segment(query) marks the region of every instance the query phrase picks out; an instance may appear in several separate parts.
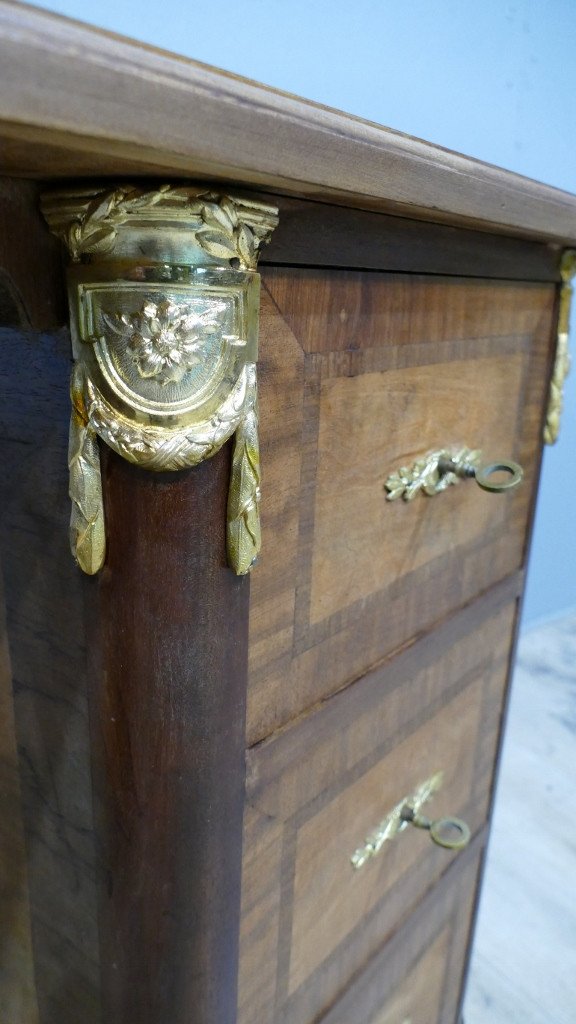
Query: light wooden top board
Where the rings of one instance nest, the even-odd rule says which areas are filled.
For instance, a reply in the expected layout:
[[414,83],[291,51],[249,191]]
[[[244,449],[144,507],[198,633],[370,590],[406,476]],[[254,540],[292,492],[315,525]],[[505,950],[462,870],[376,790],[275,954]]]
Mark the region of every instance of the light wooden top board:
[[576,197],[569,194],[400,133],[206,66],[11,0],[0,0],[0,174],[48,179],[83,176],[161,176],[208,179],[414,217],[569,244],[576,242]]

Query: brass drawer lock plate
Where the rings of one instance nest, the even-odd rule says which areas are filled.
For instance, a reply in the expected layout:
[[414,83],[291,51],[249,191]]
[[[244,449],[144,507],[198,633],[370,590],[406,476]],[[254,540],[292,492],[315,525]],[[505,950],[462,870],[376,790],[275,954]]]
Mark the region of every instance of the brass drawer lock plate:
[[518,463],[504,459],[497,459],[487,463],[483,463],[481,451],[464,447],[457,449],[448,448],[432,451],[418,458],[411,467],[402,467],[390,475],[385,484],[387,500],[392,501],[401,498],[408,503],[421,492],[429,496],[439,494],[462,479],[471,478],[484,490],[496,493],[510,490],[519,485],[523,478],[523,469]]
[[393,839],[410,825],[428,830],[433,842],[445,848],[459,850],[466,846],[470,839],[470,830],[466,823],[457,818],[449,817],[432,821],[420,814],[422,807],[441,787],[444,773],[438,772],[419,785],[413,793],[402,798],[388,813],[373,832],[366,839],[364,845],[358,848],[351,857],[352,866],[358,870],[379,853],[386,842]]

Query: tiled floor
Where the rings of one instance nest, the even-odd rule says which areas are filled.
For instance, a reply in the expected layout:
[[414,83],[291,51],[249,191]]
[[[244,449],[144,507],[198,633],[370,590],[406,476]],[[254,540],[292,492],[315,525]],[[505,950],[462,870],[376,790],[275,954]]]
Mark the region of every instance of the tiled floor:
[[576,1024],[576,614],[554,622],[525,632],[520,643],[486,874],[464,1013],[465,1024]]

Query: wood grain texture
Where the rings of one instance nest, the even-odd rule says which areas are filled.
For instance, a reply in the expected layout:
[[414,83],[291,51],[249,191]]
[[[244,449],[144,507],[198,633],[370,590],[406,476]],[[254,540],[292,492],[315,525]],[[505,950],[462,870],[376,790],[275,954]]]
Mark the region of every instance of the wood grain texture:
[[[311,626],[337,614],[354,602],[361,602],[380,589],[386,575],[394,581],[414,573],[433,560],[440,560],[449,551],[479,542],[489,531],[505,531],[511,503],[478,489],[471,480],[457,486],[454,492],[429,500],[422,496],[410,506],[399,500],[392,504],[383,500],[385,477],[393,471],[410,464],[435,445],[481,447],[486,461],[515,454],[515,436],[526,361],[524,352],[460,360],[442,365],[421,366],[326,380],[321,389],[318,443],[319,451],[314,517],[314,537],[310,583],[309,619]],[[517,552],[522,551],[523,535],[516,539]]]
[[[18,749],[33,944],[35,989],[41,1024],[77,1024],[79,1018],[87,1024],[100,1024],[98,943],[84,632],[81,579],[70,557],[68,542],[67,445],[68,441],[70,341],[66,330],[42,334],[7,328],[0,332],[3,372],[0,379],[2,418],[2,473],[0,477],[0,554],[5,587],[7,629],[13,675],[15,732]],[[15,938],[3,919],[1,945],[7,949]]]
[[[39,1024],[100,1024],[101,1019],[149,1022],[199,1020],[221,1024],[235,1021],[243,800],[248,580],[238,580],[225,565],[225,530],[230,451],[226,448],[211,462],[187,473],[161,476],[139,472],[108,453],[104,453],[110,562],[99,580],[86,580],[74,565],[68,547],[67,449],[69,412],[70,339],[65,329],[42,333],[14,326],[0,330],[3,355],[1,378],[3,473],[0,480],[0,548],[14,693],[14,730],[8,712],[2,726],[3,812],[10,823],[10,872],[7,876],[1,944],[5,1008],[28,1002],[26,1024],[33,1024],[36,1001]],[[36,185],[22,181],[6,191],[13,248],[0,307],[7,323],[45,321],[59,316],[57,302],[43,302],[61,262],[35,213]],[[18,860],[18,781],[21,789],[27,858]],[[23,280],[37,265],[27,252],[37,244],[47,272],[38,282]],[[26,874],[33,948],[26,957]],[[19,776],[10,775],[10,744],[17,743]],[[3,664],[2,684],[12,683]]]
[[474,348],[480,340],[496,337],[502,345],[502,339],[533,333],[540,326],[541,318],[551,311],[555,294],[552,288],[535,284],[513,284],[503,281],[461,279],[453,276],[428,277],[410,274],[394,274],[296,269],[289,270],[268,268],[265,272],[265,283],[280,313],[288,324],[306,353],[340,353],[341,364],[333,356],[334,376],[341,365],[351,375],[362,358],[362,350],[401,347],[405,359],[392,353],[382,367],[404,366],[417,345],[421,365],[442,361],[430,350],[429,343],[468,342]]
[[[553,334],[555,287],[547,285],[367,273],[263,268],[264,289],[261,331],[260,415],[263,474],[263,556],[252,577],[248,742],[250,746],[349,683],[450,612],[523,564],[526,530],[531,511],[540,456],[541,421]],[[389,473],[427,451],[447,444],[466,445],[517,459],[526,468],[524,485],[506,496],[485,495],[469,480],[432,499],[420,497],[411,504],[386,502],[384,484]]]
[[385,995],[384,1010],[371,1019],[370,1024],[395,1024],[399,1021],[415,1024],[426,1024],[431,1020],[439,1020],[444,979],[451,935],[448,924],[436,937],[391,995]]
[[249,579],[235,577],[226,563],[225,528],[230,456],[229,445],[213,458],[191,470],[159,475],[133,467],[112,452],[103,452],[108,554],[92,607],[94,627],[90,634],[93,764],[100,861],[100,930],[103,1019],[144,1024],[186,1024],[193,1019],[208,1024],[233,1024],[236,1018],[237,972],[244,775],[244,751]]
[[38,202],[40,187],[36,182],[0,178],[0,293],[2,304],[0,308],[0,322],[4,326],[26,326],[41,330],[59,328],[65,321],[67,306],[62,271],[60,245],[50,233],[39,211]]
[[0,913],[1,931],[0,942],[0,1019],[7,1022],[39,1024],[38,1007],[35,988],[28,881],[28,872],[21,802],[20,780],[14,721],[13,694],[13,682],[9,654],[2,580],[0,575]]
[[[465,960],[478,857],[485,837],[516,608],[536,485],[545,386],[549,373],[559,245],[576,240],[576,198],[384,129],[30,8],[0,0],[0,170],[41,179],[118,175],[187,177],[306,197],[281,199],[282,225],[265,257],[261,374],[264,552],[254,576],[250,631],[249,783],[242,852],[248,587],[225,567],[224,530],[229,451],[188,473],[155,478],[104,454],[110,560],[100,581],[82,581],[68,557],[66,476],[69,340],[64,330],[59,251],[36,213],[39,181],[0,181],[0,322],[13,328],[2,332],[4,457],[0,535],[11,665],[3,658],[0,781],[13,824],[0,838],[12,879],[0,896],[9,939],[0,958],[7,984],[1,1009],[43,1024],[112,1021],[146,1024],[305,1024],[391,1024],[396,1016],[454,1024]],[[528,485],[499,505],[465,485],[413,508],[386,506],[382,486],[387,472],[429,447],[448,442],[488,445],[525,463]],[[454,858],[417,833],[403,834],[349,883],[350,855],[394,801],[440,766],[446,771],[445,787],[429,809],[468,816],[477,837],[470,851]],[[350,271],[294,270],[292,264],[355,267]],[[241,937],[239,1008],[236,990],[239,932]]]
[[[11,1000],[27,1000],[27,1017],[14,1017],[14,1024],[38,1018],[41,1024],[76,1024],[79,1017],[88,1024],[99,1024],[98,950],[83,616],[80,579],[68,553],[67,446],[68,442],[70,342],[67,332],[53,327],[62,323],[64,307],[60,255],[36,210],[37,187],[31,182],[0,182],[0,277],[11,301],[0,303],[7,328],[1,329],[2,367],[0,386],[2,473],[0,477],[0,555],[5,594],[7,639],[12,671],[14,738],[18,753],[19,780],[13,780],[12,793],[20,792],[27,864],[22,865],[15,853],[19,826],[14,802],[2,811],[10,815],[14,854],[9,873],[3,876],[14,900],[27,880],[33,962],[28,965],[29,977],[19,977],[16,991],[3,988],[4,1005]],[[15,956],[24,936],[14,915],[2,916],[0,945],[5,964]],[[51,328],[42,334],[30,326]]]
[[559,247],[553,243],[546,244],[447,225],[421,221],[319,202],[299,200],[272,193],[259,196],[279,208],[279,223],[269,244],[262,250],[260,265],[277,264],[301,265],[479,277],[512,280],[559,281]]
[[[442,788],[427,804],[424,812],[434,819],[447,814],[461,814],[468,803],[476,779],[475,752],[479,737],[484,681],[478,676],[409,736],[399,741],[391,751],[338,794],[301,825],[296,842],[290,960],[287,993],[295,993],[374,908],[394,887],[404,873],[410,872],[415,891],[418,886],[417,864],[431,844],[424,831],[407,830],[360,870],[351,870],[351,858],[397,803],[438,772],[443,771]],[[482,803],[478,803],[469,824],[475,831],[482,822]],[[502,692],[506,665],[496,676],[496,683]],[[394,920],[388,919],[387,926],[393,928]]]
[[319,1020],[319,1024],[410,1024],[454,1024],[463,957],[469,933],[481,838],[453,864],[432,891],[423,899],[420,907],[405,926],[371,960],[362,974],[355,979],[344,996]]
[[83,175],[158,174],[240,182],[312,197],[334,197],[355,206],[364,205],[414,216],[503,230],[510,235],[526,233],[563,242],[576,240],[576,200],[569,195],[405,135],[216,70],[8,0],[3,0],[0,9],[0,128],[3,173],[63,177]]
[[[478,831],[486,820],[501,706],[509,667],[509,653],[518,582],[509,580],[446,622],[440,628],[324,704],[296,724],[249,750],[248,758],[247,807],[241,943],[239,1024],[315,1021],[445,869],[453,855],[434,846],[424,833],[405,832],[358,872],[354,872],[349,859],[394,804],[432,774],[443,769],[446,775],[442,791],[429,803],[431,814],[460,814]],[[268,953],[263,981],[258,955],[265,942]]]
[[[498,726],[494,721],[495,734],[497,738],[494,751],[487,755],[492,757],[493,765],[492,786],[489,801],[492,805],[496,792],[502,758],[502,753],[512,688],[508,686],[499,708],[494,707],[494,715],[498,717]],[[461,1016],[472,950],[472,944],[482,889],[483,876],[486,864],[485,854],[481,861],[465,959],[460,972],[461,980],[459,997],[455,1004],[460,1024],[465,1024]],[[539,436],[543,436],[544,425],[547,413],[547,400],[540,404],[540,415],[538,420],[538,396],[542,380],[549,382],[551,375],[555,349],[552,345],[548,355],[548,365],[541,368],[541,376],[532,375],[529,380],[529,402],[533,405]],[[542,445],[536,459],[535,476],[536,485],[531,496],[527,528],[524,539],[524,560],[528,560],[534,529],[537,490],[542,464]],[[518,602],[509,655],[509,674],[513,671],[519,639],[524,591],[522,591]],[[557,291],[553,319],[553,323],[557,323],[559,296]],[[548,395],[548,387],[543,394]]]

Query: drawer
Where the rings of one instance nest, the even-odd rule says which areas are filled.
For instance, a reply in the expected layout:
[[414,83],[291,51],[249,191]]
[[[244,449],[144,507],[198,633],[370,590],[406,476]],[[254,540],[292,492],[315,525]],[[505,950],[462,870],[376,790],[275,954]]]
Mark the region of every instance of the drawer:
[[466,857],[451,869],[425,898],[420,906],[396,936],[371,959],[367,968],[329,1012],[321,1018],[319,1024],[457,1024],[462,982],[467,957],[479,870],[478,849],[472,848]]
[[434,633],[333,698],[302,721],[249,751],[242,910],[239,1024],[277,1024],[307,1024],[332,1003],[345,984],[460,854],[433,845],[428,834],[409,825],[357,870],[351,859],[397,803],[442,771],[442,788],[429,799],[425,812],[434,818],[453,814],[466,820],[475,834],[486,820],[516,604],[506,586],[501,589],[495,606],[494,594],[457,614]]
[[[260,389],[263,480],[263,556],[252,577],[248,711],[248,740],[251,745],[358,677],[396,649],[521,566],[539,460],[544,392],[552,330],[555,289],[550,285],[375,273],[303,271],[266,268],[262,313]],[[386,500],[385,482],[391,473],[432,449],[459,445],[482,449],[486,457],[514,458],[524,466],[525,480],[518,489],[501,495],[487,494],[469,479],[434,497],[417,496],[412,502]]]

